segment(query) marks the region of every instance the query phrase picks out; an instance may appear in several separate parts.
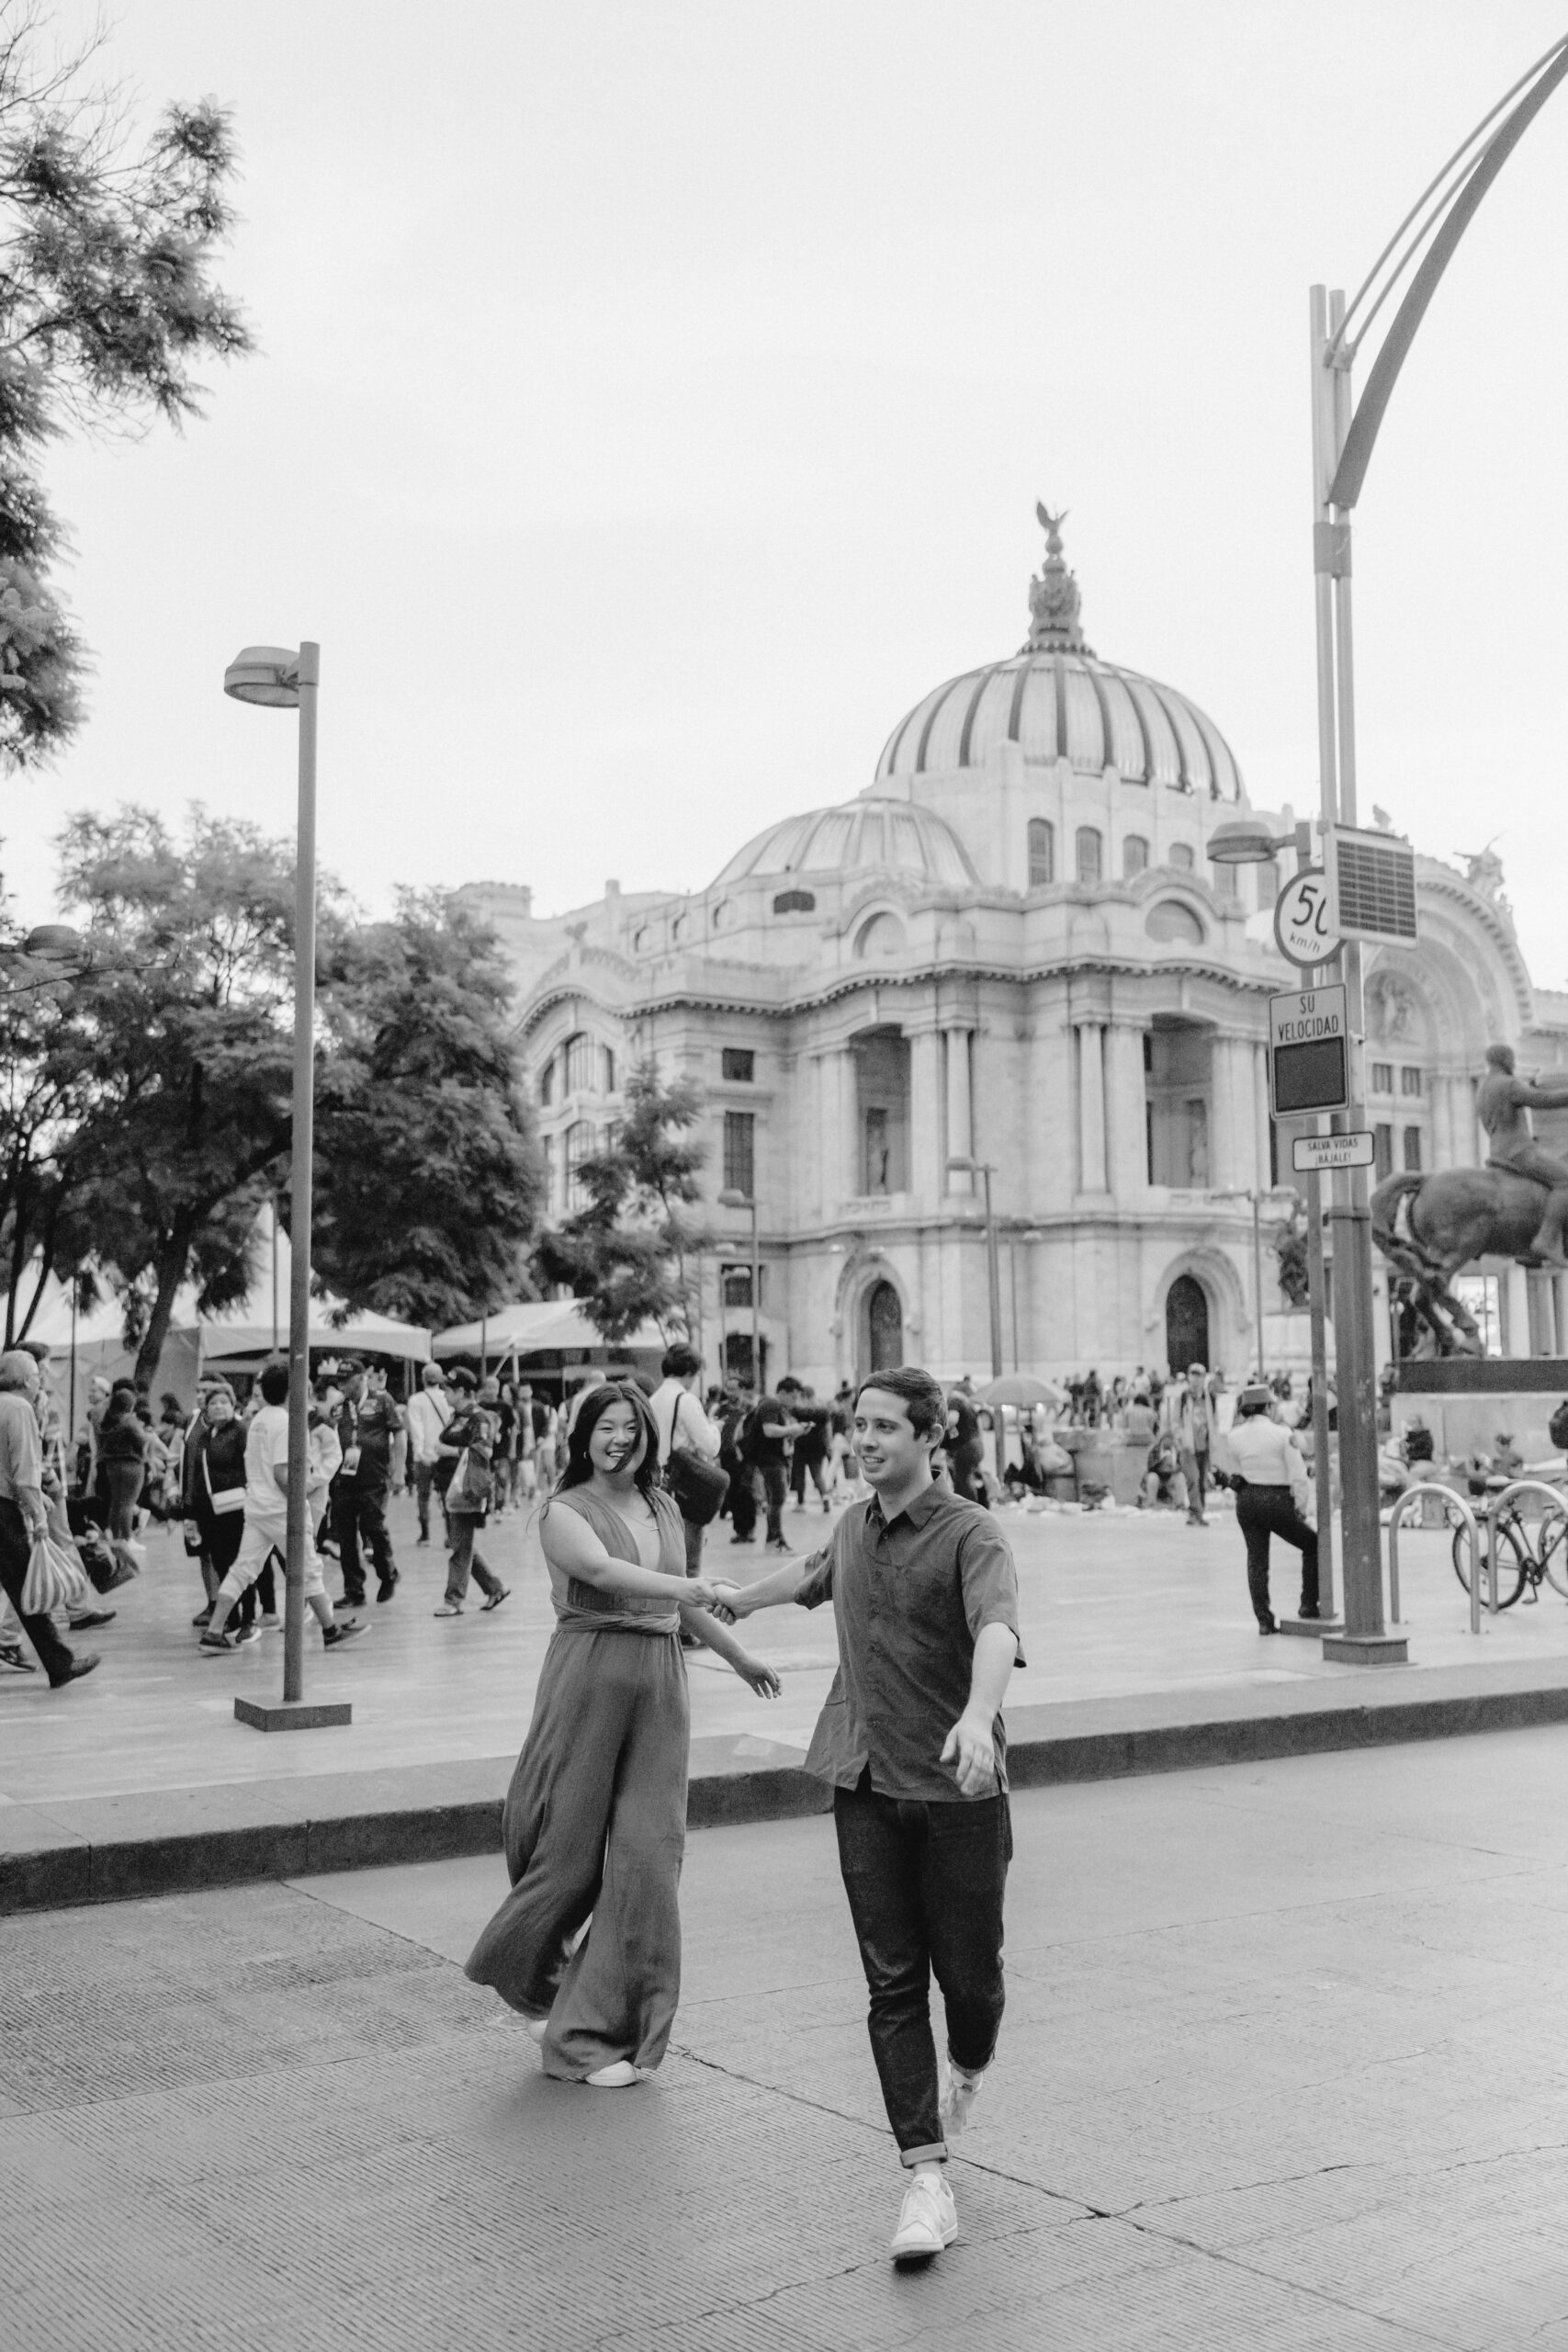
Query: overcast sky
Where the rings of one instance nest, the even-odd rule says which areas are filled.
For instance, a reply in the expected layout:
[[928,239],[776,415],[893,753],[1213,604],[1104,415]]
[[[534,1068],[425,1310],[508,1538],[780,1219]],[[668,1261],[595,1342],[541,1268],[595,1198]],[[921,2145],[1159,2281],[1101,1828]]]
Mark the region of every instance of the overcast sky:
[[[175,813],[196,797],[282,831],[292,822],[293,723],[223,700],[223,664],[245,640],[322,640],[321,854],[368,907],[402,883],[532,882],[542,911],[625,888],[700,887],[764,822],[859,792],[892,725],[935,682],[1022,642],[1039,495],[1071,511],[1065,536],[1095,650],[1187,691],[1226,733],[1258,802],[1315,797],[1305,319],[1313,279],[1353,285],[1448,150],[1562,28],[1562,0],[461,0],[440,10],[401,0],[129,0],[108,46],[143,106],[211,93],[232,105],[243,153],[243,224],[220,270],[258,334],[260,356],[210,376],[209,416],[186,434],[57,449],[48,474],[77,542],[68,594],[96,658],[89,724],[51,775],[0,785],[0,863],[24,915],[48,910],[51,837],[67,809],[133,797]],[[1357,515],[1358,654],[1363,796],[1439,856],[1496,840],[1535,978],[1568,982],[1563,921],[1568,498],[1567,89],[1554,97],[1483,205],[1406,366]]]

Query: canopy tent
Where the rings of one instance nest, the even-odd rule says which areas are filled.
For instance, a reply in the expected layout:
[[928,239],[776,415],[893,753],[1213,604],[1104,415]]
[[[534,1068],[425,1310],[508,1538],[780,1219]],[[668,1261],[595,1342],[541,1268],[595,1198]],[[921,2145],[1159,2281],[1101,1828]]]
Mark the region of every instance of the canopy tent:
[[430,1351],[438,1359],[484,1355],[488,1362],[502,1362],[514,1354],[521,1359],[547,1357],[561,1364],[570,1362],[594,1363],[662,1353],[668,1342],[654,1322],[644,1322],[628,1340],[612,1345],[594,1329],[575,1300],[518,1303],[499,1307],[492,1316],[436,1333]]
[[[252,1283],[245,1299],[210,1317],[197,1313],[195,1286],[186,1284],[176,1295],[167,1338],[152,1385],[153,1396],[171,1389],[186,1406],[194,1401],[195,1381],[202,1368],[243,1363],[287,1351],[292,1258],[288,1236],[267,1211],[258,1222],[251,1250]],[[52,1359],[73,1359],[77,1409],[85,1399],[86,1383],[92,1376],[130,1377],[136,1354],[124,1344],[122,1308],[111,1298],[73,1319],[69,1293],[51,1276],[26,1336],[49,1345]],[[367,1311],[345,1317],[341,1302],[325,1294],[312,1296],[309,1344],[312,1351],[390,1356],[417,1363],[430,1359],[430,1331]],[[66,1401],[67,1371],[63,1363],[54,1377],[62,1402]],[[26,1301],[32,1299],[31,1282],[21,1286]]]

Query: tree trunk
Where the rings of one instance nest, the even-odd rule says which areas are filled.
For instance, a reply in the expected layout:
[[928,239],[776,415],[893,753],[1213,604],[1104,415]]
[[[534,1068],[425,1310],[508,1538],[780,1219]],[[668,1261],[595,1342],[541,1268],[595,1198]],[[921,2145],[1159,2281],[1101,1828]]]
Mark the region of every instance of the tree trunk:
[[149,1396],[170,1329],[174,1305],[181,1283],[185,1281],[189,1261],[190,1237],[184,1237],[175,1241],[160,1254],[157,1269],[157,1290],[152,1313],[137,1355],[133,1379],[140,1395]]

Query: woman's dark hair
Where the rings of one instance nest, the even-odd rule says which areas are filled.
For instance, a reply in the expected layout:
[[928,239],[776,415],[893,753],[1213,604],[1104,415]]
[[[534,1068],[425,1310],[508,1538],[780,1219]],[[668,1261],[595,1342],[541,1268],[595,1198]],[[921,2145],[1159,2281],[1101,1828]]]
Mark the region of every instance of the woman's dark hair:
[[634,1483],[646,1495],[650,1495],[658,1471],[658,1433],[651,1409],[641,1389],[628,1382],[599,1385],[585,1393],[570,1434],[566,1464],[557,1482],[557,1492],[588,1482],[594,1473],[589,1445],[597,1422],[612,1405],[629,1404],[643,1439],[642,1453],[634,1474]]
[[940,1384],[924,1369],[912,1366],[900,1366],[879,1372],[862,1381],[855,1394],[855,1406],[867,1389],[875,1389],[897,1397],[904,1405],[911,1424],[918,1434],[923,1435],[946,1429],[947,1402]]

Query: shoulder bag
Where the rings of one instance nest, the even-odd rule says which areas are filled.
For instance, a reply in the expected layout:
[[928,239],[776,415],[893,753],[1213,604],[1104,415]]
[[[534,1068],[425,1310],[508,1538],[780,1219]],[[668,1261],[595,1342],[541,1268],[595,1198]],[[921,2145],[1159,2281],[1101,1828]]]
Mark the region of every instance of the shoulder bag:
[[730,1485],[729,1476],[715,1463],[688,1446],[676,1445],[682,1393],[677,1395],[671,1422],[671,1445],[663,1474],[665,1487],[673,1498],[683,1520],[694,1525],[705,1527],[716,1515]]

